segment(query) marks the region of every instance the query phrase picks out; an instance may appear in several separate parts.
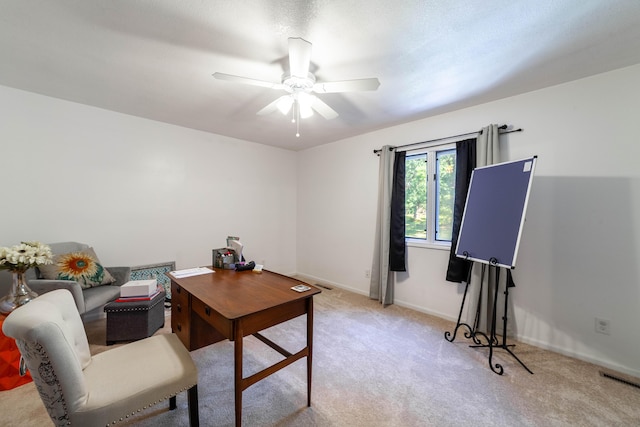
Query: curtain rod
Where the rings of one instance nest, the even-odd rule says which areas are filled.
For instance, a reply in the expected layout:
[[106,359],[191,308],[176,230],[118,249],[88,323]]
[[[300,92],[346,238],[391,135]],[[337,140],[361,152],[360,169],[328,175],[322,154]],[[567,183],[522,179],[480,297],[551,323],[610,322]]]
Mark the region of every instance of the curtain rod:
[[[450,140],[450,139],[479,134],[483,131],[481,129],[480,131],[470,132],[452,136],[439,138],[420,142],[407,144],[395,147],[391,147],[390,150],[424,144],[436,142],[444,140]],[[521,128],[510,130],[506,130],[508,126],[504,124],[498,127],[499,131],[499,134],[504,134],[523,131],[523,129]],[[373,153],[376,154],[380,153],[381,149],[376,149],[378,150],[373,150]],[[449,142],[441,144],[434,144],[433,146],[448,144]]]

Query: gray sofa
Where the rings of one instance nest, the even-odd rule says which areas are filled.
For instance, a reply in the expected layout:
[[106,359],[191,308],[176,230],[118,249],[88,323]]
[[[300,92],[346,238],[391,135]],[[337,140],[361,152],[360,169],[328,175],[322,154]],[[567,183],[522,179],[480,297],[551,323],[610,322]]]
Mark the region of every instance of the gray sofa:
[[[43,278],[39,269],[35,268],[28,270],[26,274],[28,285],[31,289],[40,295],[55,289],[67,289],[71,292],[81,317],[85,320],[96,318],[104,315],[103,310],[104,305],[118,298],[120,294],[120,286],[130,280],[131,267],[105,267],[115,280],[115,282],[109,285],[105,285],[83,289],[78,282],[69,280],[48,280]],[[64,254],[72,252],[83,251],[89,249],[89,245],[75,242],[63,242],[49,244],[54,255]]]

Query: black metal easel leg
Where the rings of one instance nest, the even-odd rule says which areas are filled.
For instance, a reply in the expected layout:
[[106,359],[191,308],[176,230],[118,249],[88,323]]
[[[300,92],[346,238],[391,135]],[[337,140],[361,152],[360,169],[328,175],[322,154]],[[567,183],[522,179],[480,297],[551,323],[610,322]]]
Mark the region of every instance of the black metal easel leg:
[[[509,288],[511,284],[507,283],[505,290],[504,315],[502,319],[503,320],[502,343],[500,344],[496,334],[497,314],[497,303],[499,291],[499,280],[500,274],[499,267],[495,265],[497,263],[492,261],[492,267],[496,268],[495,281],[494,301],[492,313],[492,323],[490,337],[487,338],[488,344],[484,345],[470,346],[473,347],[489,347],[489,364],[493,372],[502,375],[504,371],[503,366],[497,363],[493,365],[493,348],[500,348],[505,350],[515,359],[521,364],[521,366],[531,374],[533,373],[511,350],[509,347],[513,347],[515,345],[507,345],[508,302]],[[509,270],[507,274],[510,274]]]
[[[503,341],[501,347],[505,350],[515,359],[519,362],[521,366],[531,374],[533,373],[511,350],[509,347],[515,345],[507,345],[507,330],[508,308],[508,303],[509,289],[512,285],[511,284],[512,282],[509,277],[506,284],[504,293],[505,297],[504,306],[503,329]],[[507,270],[507,274],[510,276],[511,272]]]
[[464,333],[466,338],[471,338],[474,334],[474,328],[465,323],[461,322],[461,319],[470,282],[473,263],[471,263],[468,273],[465,288],[461,305],[456,325],[452,335],[449,331],[445,331],[444,338],[450,342],[454,342],[458,329],[461,327],[466,327],[468,331]]
[[[500,271],[496,259],[492,259],[489,266],[495,268],[495,290],[493,296],[493,302],[490,331],[488,335],[478,330],[480,317],[480,308],[482,300],[482,288],[486,271],[485,269],[486,265],[482,264],[481,276],[480,281],[481,285],[473,328],[465,323],[461,323],[461,317],[471,276],[471,270],[470,270],[456,327],[452,336],[449,332],[445,332],[445,338],[452,343],[455,338],[458,328],[462,326],[466,327],[469,331],[465,333],[465,338],[472,339],[475,345],[469,346],[473,348],[489,348],[488,362],[491,369],[496,374],[501,375],[505,372],[502,365],[498,363],[493,363],[494,348],[500,348],[505,350],[515,359],[519,362],[521,366],[531,374],[534,373],[508,348],[515,346],[507,344],[508,301],[509,291],[509,287],[515,286],[512,282],[510,275],[511,271],[507,271],[508,277],[505,293],[503,324],[502,343],[498,340],[496,331],[497,319],[497,306],[498,300]],[[486,341],[486,345],[482,343],[479,337],[483,337]]]
[[[497,373],[498,375],[502,375],[504,371],[503,366],[497,363],[494,365],[492,360],[493,356],[493,350],[494,346],[498,343],[496,332],[497,314],[497,306],[499,290],[499,276],[500,270],[494,266],[495,272],[495,288],[493,305],[492,310],[492,320],[490,338],[488,346],[489,348],[489,364],[493,372]],[[506,321],[506,315],[505,317],[505,323]],[[506,330],[502,333],[506,333]]]

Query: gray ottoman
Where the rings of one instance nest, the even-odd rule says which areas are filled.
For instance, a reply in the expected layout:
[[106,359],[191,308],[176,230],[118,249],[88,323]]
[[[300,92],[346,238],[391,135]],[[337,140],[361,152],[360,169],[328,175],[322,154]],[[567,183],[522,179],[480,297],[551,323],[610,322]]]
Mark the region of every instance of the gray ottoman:
[[165,320],[164,306],[165,292],[163,290],[151,300],[144,301],[122,302],[112,302],[105,305],[104,310],[107,315],[106,344],[111,345],[118,341],[129,341],[136,340],[148,337],[152,335],[159,329],[164,326]]

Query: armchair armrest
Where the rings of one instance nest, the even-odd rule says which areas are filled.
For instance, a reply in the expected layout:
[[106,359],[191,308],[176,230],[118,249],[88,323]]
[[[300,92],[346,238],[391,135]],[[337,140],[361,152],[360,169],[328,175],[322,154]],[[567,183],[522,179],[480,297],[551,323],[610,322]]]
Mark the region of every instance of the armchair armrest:
[[130,280],[131,268],[129,267],[125,267],[119,266],[121,267],[105,267],[116,281],[110,285],[114,286],[121,286],[126,283]]
[[28,281],[28,286],[39,295],[41,295],[50,291],[58,289],[66,289],[70,291],[73,297],[80,314],[82,314],[86,311],[84,299],[81,287],[77,281],[61,280],[33,279]]

